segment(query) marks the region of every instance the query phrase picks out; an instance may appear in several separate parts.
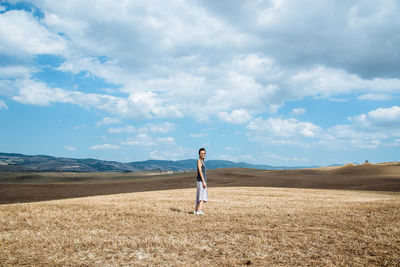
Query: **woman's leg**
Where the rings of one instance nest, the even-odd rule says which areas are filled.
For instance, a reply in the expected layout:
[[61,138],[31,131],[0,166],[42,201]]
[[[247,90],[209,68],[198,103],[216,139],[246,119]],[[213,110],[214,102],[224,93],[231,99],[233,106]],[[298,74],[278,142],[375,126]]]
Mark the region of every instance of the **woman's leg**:
[[200,200],[196,209],[196,211],[201,211],[202,210],[203,202],[205,201],[201,200]]

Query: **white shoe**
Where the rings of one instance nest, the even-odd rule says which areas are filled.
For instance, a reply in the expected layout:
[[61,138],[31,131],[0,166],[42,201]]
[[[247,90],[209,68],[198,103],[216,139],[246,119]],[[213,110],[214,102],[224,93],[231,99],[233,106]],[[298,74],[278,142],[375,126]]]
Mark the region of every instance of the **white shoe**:
[[194,211],[193,214],[197,215],[199,213],[196,211]]
[[197,214],[198,215],[202,215],[205,214],[201,211],[198,211]]

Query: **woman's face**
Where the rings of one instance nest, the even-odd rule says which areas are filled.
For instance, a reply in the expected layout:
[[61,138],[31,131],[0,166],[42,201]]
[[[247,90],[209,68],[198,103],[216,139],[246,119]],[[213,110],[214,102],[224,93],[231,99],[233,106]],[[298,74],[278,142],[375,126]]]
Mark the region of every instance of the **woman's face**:
[[206,151],[201,151],[200,153],[200,157],[203,161],[204,160],[206,153]]

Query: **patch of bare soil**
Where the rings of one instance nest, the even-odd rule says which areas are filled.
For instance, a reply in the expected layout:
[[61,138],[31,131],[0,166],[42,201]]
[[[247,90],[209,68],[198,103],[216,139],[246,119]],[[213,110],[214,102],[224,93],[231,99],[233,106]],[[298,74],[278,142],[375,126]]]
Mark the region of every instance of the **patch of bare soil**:
[[[28,202],[102,195],[172,189],[195,188],[195,172],[173,174],[165,174],[150,176],[144,173],[37,173],[0,173],[0,204],[9,203]],[[207,171],[209,187],[241,187],[245,186],[254,187],[306,188],[313,189],[335,189],[356,190],[387,191],[400,192],[400,163],[383,163],[381,164],[347,165],[340,167],[334,167],[310,169],[288,170],[274,170],[270,171],[239,168],[231,168],[211,170]]]

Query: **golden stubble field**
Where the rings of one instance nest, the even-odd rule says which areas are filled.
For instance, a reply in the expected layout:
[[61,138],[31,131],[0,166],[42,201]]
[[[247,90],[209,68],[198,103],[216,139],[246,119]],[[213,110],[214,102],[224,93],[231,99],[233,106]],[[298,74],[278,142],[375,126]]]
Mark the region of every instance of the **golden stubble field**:
[[0,265],[7,266],[23,265],[32,266],[225,266],[249,265],[260,266],[400,266],[400,192],[388,192],[255,187],[235,187],[215,188],[209,187],[210,202],[205,206],[204,215],[192,215],[195,189],[184,189],[131,193],[29,203],[0,205]]

